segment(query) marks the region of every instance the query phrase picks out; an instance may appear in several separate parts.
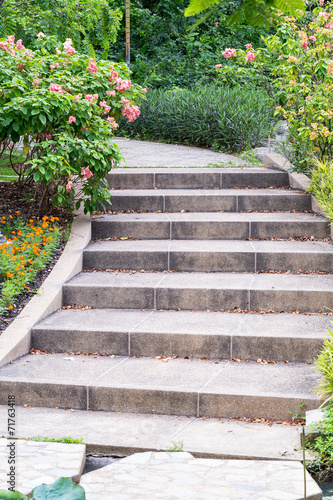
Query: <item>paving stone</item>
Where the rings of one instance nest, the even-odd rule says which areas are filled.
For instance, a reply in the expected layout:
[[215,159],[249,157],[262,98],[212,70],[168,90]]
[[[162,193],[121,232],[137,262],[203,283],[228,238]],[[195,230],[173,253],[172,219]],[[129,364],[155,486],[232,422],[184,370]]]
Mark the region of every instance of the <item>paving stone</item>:
[[[186,452],[172,453],[157,453],[147,452],[143,454],[137,454],[85,475],[80,480],[86,491],[87,500],[97,500],[100,496],[108,493],[108,485],[122,485],[117,491],[117,498],[126,500],[143,498],[166,499],[186,498],[191,499],[212,499],[237,500],[241,499],[290,500],[303,500],[303,468],[300,462],[276,461],[261,461],[196,459]],[[308,473],[306,473],[307,498],[317,500],[322,498],[321,490]],[[95,492],[96,485],[99,493]]]
[[74,482],[78,482],[81,476],[84,467],[86,454],[86,446],[83,444],[71,444],[28,441],[20,439],[9,439],[1,438],[0,443],[0,472],[0,489],[9,489],[7,483],[10,464],[8,464],[9,449],[7,445],[11,444],[15,454],[15,489],[27,495],[30,494],[33,488],[43,483],[51,484],[60,477],[71,477]]

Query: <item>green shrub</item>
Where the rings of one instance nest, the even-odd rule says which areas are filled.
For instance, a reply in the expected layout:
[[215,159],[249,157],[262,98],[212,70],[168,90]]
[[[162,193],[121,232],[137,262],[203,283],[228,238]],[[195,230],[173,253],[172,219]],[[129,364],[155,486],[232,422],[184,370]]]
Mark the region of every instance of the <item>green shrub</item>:
[[311,173],[311,180],[310,191],[317,199],[326,212],[332,222],[333,220],[333,161],[318,161],[316,164],[316,168],[313,169]]
[[235,152],[249,149],[258,145],[262,139],[267,136],[274,122],[273,112],[268,100],[262,92],[238,88],[231,89],[220,87],[207,86],[202,88],[198,87],[192,90],[181,90],[165,91],[158,89],[149,91],[147,100],[141,104],[141,116],[133,123],[123,123],[121,128],[133,137],[149,140],[154,140],[208,147],[217,150],[223,150]]
[[329,339],[325,339],[323,346],[318,356],[315,360],[315,365],[318,370],[321,373],[322,377],[318,385],[315,389],[321,398],[326,400],[325,402],[333,399],[333,333],[330,329],[329,331],[331,337]]
[[319,481],[323,481],[329,478],[333,475],[333,404],[331,401],[325,409],[325,415],[323,419],[311,426],[311,430],[312,430],[318,433],[314,440],[310,442],[306,442],[307,447],[314,455],[313,459],[306,462],[306,466],[310,473]]

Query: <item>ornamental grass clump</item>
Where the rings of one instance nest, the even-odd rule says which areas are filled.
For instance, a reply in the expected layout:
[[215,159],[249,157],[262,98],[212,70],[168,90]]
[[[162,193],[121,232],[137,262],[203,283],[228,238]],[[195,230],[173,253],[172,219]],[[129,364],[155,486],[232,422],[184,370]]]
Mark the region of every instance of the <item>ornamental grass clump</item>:
[[150,91],[147,99],[141,105],[141,115],[134,123],[121,123],[123,129],[133,137],[182,144],[195,145],[220,150],[235,152],[243,151],[257,146],[261,140],[267,137],[275,121],[274,112],[267,97],[261,91],[249,90],[245,88],[230,88],[208,86],[185,90],[180,89],[169,91],[159,89]]
[[119,117],[124,116],[128,122],[136,119],[140,112],[135,100],[143,97],[145,89],[131,82],[125,63],[113,64],[109,61],[97,60],[78,52],[69,38],[61,45],[54,36],[47,37],[42,33],[38,33],[38,50],[27,50],[19,39],[16,43],[13,35],[0,42],[0,162],[2,155],[12,158],[14,151],[23,151],[24,159],[18,163],[11,159],[10,164],[18,177],[17,181],[23,192],[26,186],[35,186],[35,195],[32,203],[39,207],[39,216],[47,213],[50,204],[77,208],[83,203],[85,213],[98,210],[105,200],[110,201],[110,194],[107,188],[106,177],[112,166],[116,166],[121,157],[119,149],[110,139],[118,127]]
[[13,309],[15,300],[20,294],[30,290],[29,285],[34,282],[38,272],[45,267],[54,251],[58,246],[61,238],[61,234],[59,230],[57,217],[50,217],[45,216],[41,219],[31,219],[26,223],[17,215],[16,219],[12,216],[5,217],[5,216],[0,217],[0,229],[6,239],[0,246],[0,315],[4,313],[7,309]]

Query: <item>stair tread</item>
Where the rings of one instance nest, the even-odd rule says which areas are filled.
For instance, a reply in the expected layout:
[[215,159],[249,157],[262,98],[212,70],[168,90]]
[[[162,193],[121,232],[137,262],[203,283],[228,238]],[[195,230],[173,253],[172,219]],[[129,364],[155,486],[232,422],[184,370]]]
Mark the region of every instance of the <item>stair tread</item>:
[[203,196],[247,196],[251,197],[264,196],[282,196],[286,197],[291,196],[301,196],[309,197],[310,195],[304,192],[288,189],[279,189],[281,188],[273,189],[262,188],[246,189],[241,188],[233,189],[171,189],[120,189],[110,190],[112,196],[122,196],[126,197],[141,196],[188,196],[194,197]]
[[[223,458],[240,458],[290,460],[302,460],[302,454],[294,448],[299,441],[298,426],[257,423],[241,421],[210,419],[198,419],[194,417],[182,417],[176,416],[110,412],[90,412],[79,410],[72,412],[54,408],[20,407],[20,438],[30,438],[37,435],[43,435],[58,439],[65,435],[74,438],[82,438],[87,447],[87,452],[126,455],[139,451],[160,450],[172,446],[172,441],[183,442],[184,450],[203,457],[208,456]],[[7,422],[8,408],[4,405],[0,410],[1,423]],[[2,434],[6,434],[5,423]]]
[[262,174],[269,173],[275,175],[285,176],[285,172],[262,167],[254,167],[240,166],[238,167],[168,167],[142,167],[138,168],[134,167],[130,167],[126,168],[120,167],[115,168],[110,171],[110,175],[119,173],[124,175],[141,174],[168,174],[178,173],[182,175],[187,174],[198,174],[203,173],[207,174],[222,173],[236,173],[241,175],[243,174],[258,173]]
[[239,252],[288,253],[317,253],[319,254],[324,253],[333,254],[333,246],[330,242],[316,241],[260,241],[224,240],[127,240],[105,241],[99,241],[91,243],[85,248],[84,252],[95,252],[97,251],[110,252],[191,252],[208,253],[212,252],[231,253]]
[[61,354],[27,355],[0,369],[0,381],[8,381],[12,383],[38,384],[79,386],[158,390],[165,392],[180,392],[239,395],[274,397],[305,397],[309,399],[316,400],[312,393],[318,378],[310,365],[298,363],[288,363],[261,364],[254,361],[237,362],[226,360],[217,360],[173,359],[166,362],[161,359],[141,357],[98,357],[81,355],[69,356],[66,352]]
[[331,322],[332,317],[318,314],[311,315],[282,313],[278,314],[243,314],[220,312],[192,311],[145,311],[122,309],[63,309],[53,314],[39,323],[33,328],[34,332],[50,330],[55,331],[73,331],[112,332],[134,333],[155,333],[159,335],[184,335],[198,335],[202,336],[221,335],[262,337],[314,338],[330,337],[326,330]]
[[92,272],[83,272],[73,278],[63,286],[80,287],[82,286],[89,287],[101,286],[106,287],[131,287],[158,288],[175,288],[210,289],[214,288],[221,289],[271,290],[292,290],[309,291],[313,290],[331,292],[333,295],[333,275],[322,275],[316,274],[306,275],[278,274],[264,273],[260,274],[244,273],[227,273],[179,272],[148,272],[144,273],[136,272],[132,273],[124,272],[111,272],[96,271]]
[[181,222],[190,221],[217,222],[221,221],[234,222],[242,221],[251,222],[300,222],[327,223],[326,219],[320,215],[308,213],[278,212],[224,212],[190,212],[182,213],[178,212],[160,213],[142,213],[104,214],[92,217],[93,224],[97,224],[111,221],[112,222],[154,221],[158,222],[169,221]]

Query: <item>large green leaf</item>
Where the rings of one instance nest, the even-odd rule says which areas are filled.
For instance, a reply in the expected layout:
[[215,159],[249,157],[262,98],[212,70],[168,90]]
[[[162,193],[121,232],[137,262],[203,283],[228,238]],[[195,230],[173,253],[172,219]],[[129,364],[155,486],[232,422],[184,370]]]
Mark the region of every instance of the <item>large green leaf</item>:
[[220,0],[190,0],[190,4],[189,5],[185,10],[185,15],[186,17],[193,16],[197,14],[210,8],[216,4],[220,3]]
[[0,500],[31,500],[30,498],[25,495],[17,491],[0,490]]
[[48,485],[44,484],[33,489],[33,500],[86,500],[85,490],[79,485],[73,483],[71,479],[62,477],[55,481],[52,485]]

